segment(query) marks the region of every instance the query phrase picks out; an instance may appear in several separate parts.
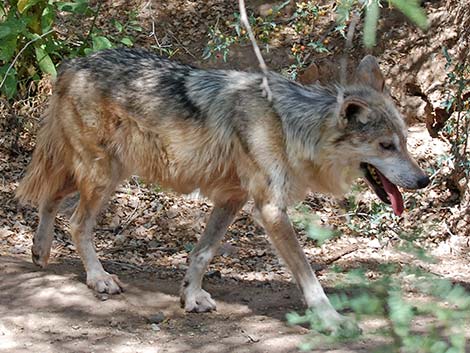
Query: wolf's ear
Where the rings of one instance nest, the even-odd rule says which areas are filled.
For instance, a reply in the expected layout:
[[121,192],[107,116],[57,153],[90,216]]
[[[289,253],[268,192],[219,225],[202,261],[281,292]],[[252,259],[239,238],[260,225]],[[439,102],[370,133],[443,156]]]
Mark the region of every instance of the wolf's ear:
[[358,97],[348,97],[343,100],[340,111],[340,120],[345,128],[348,121],[356,120],[362,124],[366,124],[368,122],[369,108],[367,102],[362,99]]
[[369,86],[373,88],[377,91],[383,93],[385,85],[385,81],[378,64],[377,59],[373,56],[367,54],[361,61],[356,70],[355,77],[355,82],[359,84],[363,84]]

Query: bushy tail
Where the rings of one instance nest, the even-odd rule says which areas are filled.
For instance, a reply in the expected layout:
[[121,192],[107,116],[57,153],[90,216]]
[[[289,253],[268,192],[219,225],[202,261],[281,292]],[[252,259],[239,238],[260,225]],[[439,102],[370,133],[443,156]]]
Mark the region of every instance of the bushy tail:
[[62,125],[58,118],[59,114],[59,108],[56,97],[51,97],[49,107],[37,137],[36,146],[30,163],[24,177],[21,181],[16,191],[16,198],[22,203],[28,203],[34,205],[38,205],[51,198],[64,189],[65,185],[71,181],[72,177],[68,167],[71,162],[70,158],[70,150],[64,137],[62,130]]

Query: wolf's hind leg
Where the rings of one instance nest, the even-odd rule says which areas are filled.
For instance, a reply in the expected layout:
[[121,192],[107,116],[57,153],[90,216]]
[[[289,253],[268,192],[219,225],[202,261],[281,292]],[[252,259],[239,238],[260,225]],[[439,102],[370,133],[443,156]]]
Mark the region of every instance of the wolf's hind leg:
[[93,228],[100,210],[116,187],[118,181],[111,181],[104,187],[94,187],[87,190],[80,190],[80,201],[71,219],[71,229],[72,237],[80,257],[85,268],[87,277],[86,282],[89,287],[97,292],[101,293],[118,294],[123,290],[123,286],[117,276],[106,272],[99,260],[93,244]]
[[39,224],[33,239],[32,254],[32,261],[37,265],[43,268],[46,267],[50,256],[51,249],[54,233],[54,223],[56,215],[62,200],[67,196],[76,191],[74,186],[70,185],[67,185],[60,191],[39,205]]
[[202,289],[202,282],[204,273],[207,267],[214,256],[219,245],[225,234],[228,227],[232,222],[239,210],[243,206],[245,199],[241,202],[226,203],[223,205],[216,205],[211,214],[205,229],[199,241],[190,256],[190,264],[183,281],[181,291],[181,303],[186,312],[204,312],[211,311],[216,309],[216,303],[211,297],[209,293]]

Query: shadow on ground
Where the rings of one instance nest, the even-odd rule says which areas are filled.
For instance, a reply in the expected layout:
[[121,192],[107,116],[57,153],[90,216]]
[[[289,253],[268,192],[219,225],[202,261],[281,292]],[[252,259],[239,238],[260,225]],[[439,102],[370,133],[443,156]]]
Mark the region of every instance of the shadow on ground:
[[[226,279],[210,280],[206,287],[218,302],[218,312],[202,314],[185,314],[178,304],[179,281],[157,279],[155,273],[120,270],[122,280],[126,283],[126,292],[102,302],[84,285],[83,270],[78,260],[67,260],[52,264],[45,270],[40,270],[24,258],[0,256],[0,352],[142,352],[202,352],[206,353],[259,352],[295,352],[309,330],[301,327],[288,327],[284,318],[286,312],[294,310],[302,311],[303,307],[295,286],[288,283],[277,283],[272,290],[272,284],[257,281],[247,282]],[[365,338],[353,345],[329,347],[327,343],[319,346],[316,352],[334,352],[338,353],[369,352],[384,342],[370,341]],[[161,323],[152,327],[147,317],[162,311],[166,319]]]

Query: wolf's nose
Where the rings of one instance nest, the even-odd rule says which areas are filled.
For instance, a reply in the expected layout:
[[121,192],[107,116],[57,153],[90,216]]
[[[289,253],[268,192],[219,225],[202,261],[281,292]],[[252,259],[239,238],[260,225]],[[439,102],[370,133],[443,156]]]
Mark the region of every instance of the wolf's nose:
[[421,178],[417,181],[418,188],[425,188],[430,182],[430,178],[427,176],[425,176]]

